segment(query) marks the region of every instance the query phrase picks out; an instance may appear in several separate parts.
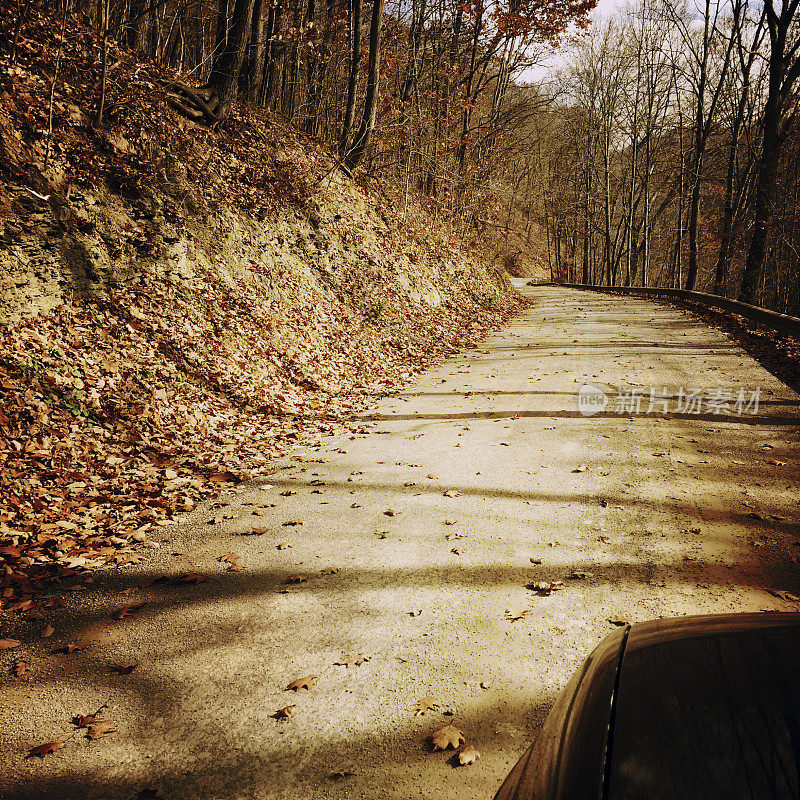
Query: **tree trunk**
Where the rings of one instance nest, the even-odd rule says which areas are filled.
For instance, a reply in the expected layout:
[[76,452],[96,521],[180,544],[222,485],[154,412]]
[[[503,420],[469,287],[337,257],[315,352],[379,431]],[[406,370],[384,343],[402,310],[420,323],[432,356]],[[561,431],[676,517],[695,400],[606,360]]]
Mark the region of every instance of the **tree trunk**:
[[368,147],[374,131],[379,95],[380,59],[380,45],[384,0],[373,0],[373,8],[370,32],[369,65],[363,116],[360,128],[353,145],[345,157],[345,163],[351,170],[359,163]]
[[361,34],[362,0],[351,0],[350,14],[351,42],[351,51],[347,89],[347,95],[345,113],[339,145],[340,157],[345,158],[347,154],[355,113],[356,96],[358,87],[358,76],[361,53]]
[[776,14],[772,0],[765,0],[765,11],[770,38],[769,77],[767,98],[764,109],[762,150],[758,170],[753,225],[753,234],[748,252],[738,299],[749,304],[755,302],[767,248],[768,226],[776,182],[778,161],[782,145],[781,124],[784,108],[794,85],[800,77],[800,59],[798,55],[798,42],[787,43],[788,34],[795,24],[800,0],[782,0],[780,15]]
[[235,0],[227,37],[222,52],[217,54],[213,61],[208,86],[211,90],[215,104],[216,121],[223,121],[228,114],[231,105],[237,97],[239,85],[239,77],[249,40],[253,10],[255,0]]

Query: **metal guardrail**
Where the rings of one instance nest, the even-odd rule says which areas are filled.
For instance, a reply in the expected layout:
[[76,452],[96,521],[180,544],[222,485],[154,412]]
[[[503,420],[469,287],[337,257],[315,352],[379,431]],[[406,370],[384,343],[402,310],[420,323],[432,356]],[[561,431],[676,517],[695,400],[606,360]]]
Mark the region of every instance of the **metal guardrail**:
[[721,308],[785,334],[800,338],[800,318],[790,316],[717,295],[681,289],[650,287],[608,287],[566,283],[562,284],[540,284],[544,285],[555,285],[584,290],[611,293],[670,297],[697,302],[712,308]]

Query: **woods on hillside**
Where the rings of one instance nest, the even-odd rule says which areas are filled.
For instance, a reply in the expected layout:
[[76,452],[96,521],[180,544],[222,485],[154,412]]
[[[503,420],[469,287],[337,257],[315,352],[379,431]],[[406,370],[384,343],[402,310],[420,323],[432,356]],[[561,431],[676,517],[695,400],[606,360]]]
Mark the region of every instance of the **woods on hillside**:
[[[797,116],[800,80],[800,0],[690,0],[638,0],[607,18],[589,16],[597,0],[323,0],[54,0],[62,16],[87,20],[98,33],[93,124],[103,125],[106,76],[114,61],[109,46],[125,47],[174,72],[163,88],[174,110],[221,132],[235,100],[266,110],[328,146],[343,170],[375,178],[427,199],[434,215],[448,218],[455,236],[489,233],[505,244],[507,266],[514,272],[532,254],[555,280],[612,285],[658,285],[709,291],[794,314],[800,313],[800,120]],[[12,50],[35,3],[20,1]],[[553,48],[560,48],[557,70],[533,69]]]
[[681,5],[668,0],[643,0],[626,13],[599,24],[571,50],[566,66],[554,80],[554,100],[538,114],[528,135],[533,147],[525,165],[531,176],[525,212],[532,211],[545,228],[553,274],[566,280],[607,285],[657,285],[709,291],[794,314],[800,313],[800,198],[798,93],[800,34],[797,0],[754,2],[749,0]]

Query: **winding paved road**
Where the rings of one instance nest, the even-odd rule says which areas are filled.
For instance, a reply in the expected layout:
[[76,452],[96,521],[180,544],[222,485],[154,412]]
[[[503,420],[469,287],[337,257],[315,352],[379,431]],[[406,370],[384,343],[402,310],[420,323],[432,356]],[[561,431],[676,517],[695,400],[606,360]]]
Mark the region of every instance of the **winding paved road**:
[[[2,703],[3,773],[0,794],[10,798],[132,798],[148,787],[164,798],[319,800],[325,798],[488,800],[538,729],[555,696],[584,656],[613,628],[608,619],[640,620],[671,615],[799,607],[768,590],[800,591],[800,524],[798,452],[800,399],[726,338],[683,311],[646,301],[541,286],[522,290],[533,299],[532,307],[474,350],[452,357],[336,434],[298,448],[263,485],[244,488],[220,511],[199,510],[142,564],[86,593],[57,626],[58,636],[94,636],[92,650],[54,658],[43,645],[39,670],[5,684]],[[454,768],[449,754],[429,752],[425,736],[451,721],[483,755],[474,766]],[[103,705],[118,731],[93,743],[72,732],[69,719]],[[576,390],[589,381],[608,396],[606,412],[588,418],[577,412]],[[144,585],[155,576],[191,569],[213,575],[199,586]],[[121,587],[130,587],[127,603],[146,599],[149,605],[119,623],[109,620]],[[41,761],[22,759],[31,745],[67,737],[65,748]],[[216,558],[229,550],[241,555],[242,572],[225,573]],[[541,581],[564,581],[564,587],[545,597],[526,587]],[[285,691],[291,680],[318,674],[311,690]],[[685,390],[700,387],[714,402],[698,409]],[[760,388],[759,409],[734,408],[741,389],[746,403]],[[415,717],[416,702],[434,696],[440,707]],[[109,673],[108,662],[139,665],[127,676]],[[369,657],[359,664],[335,665],[348,652]],[[273,713],[295,703],[292,717],[280,722]],[[237,515],[211,527],[205,521],[222,512]],[[287,577],[300,574],[309,580],[287,585]],[[242,537],[256,526],[269,532]],[[506,611],[527,612],[511,622]]]

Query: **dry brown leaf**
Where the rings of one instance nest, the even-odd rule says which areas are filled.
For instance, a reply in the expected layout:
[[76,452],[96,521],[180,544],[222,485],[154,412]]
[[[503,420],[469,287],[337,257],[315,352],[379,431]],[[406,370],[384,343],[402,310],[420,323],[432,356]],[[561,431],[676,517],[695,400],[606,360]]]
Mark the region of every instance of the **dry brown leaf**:
[[472,746],[464,746],[458,753],[458,760],[460,765],[469,765],[475,763],[481,755],[479,751]]
[[26,673],[30,668],[29,662],[20,659],[16,659],[9,673],[15,676],[15,677],[19,677]]
[[325,576],[329,576],[334,575],[340,572],[340,568],[336,567],[329,567],[321,569],[321,575]]
[[81,728],[87,727],[95,722],[96,714],[91,714],[89,715],[77,715],[73,717],[72,722],[76,727]]
[[371,656],[362,653],[352,654],[353,653],[344,655],[339,661],[334,662],[335,665],[343,665],[348,668],[352,665],[359,666],[363,663],[370,660]]
[[439,704],[435,697],[431,696],[427,696],[420,699],[417,703],[414,709],[414,716],[420,716],[424,715],[429,711],[436,710],[439,708]]
[[563,581],[544,581],[531,584],[528,588],[536,592],[541,595],[546,596],[550,595],[554,591],[564,588]]
[[522,618],[530,613],[530,609],[520,610],[510,608],[505,611],[505,618],[510,621],[516,621]]
[[386,510],[382,513],[387,516],[392,517],[396,516],[397,512],[391,508]]
[[146,601],[142,601],[142,602],[130,605],[124,606],[116,610],[112,614],[113,619],[123,619],[132,613],[141,609],[146,605]]
[[530,560],[529,558],[531,564],[538,565],[542,564],[542,559],[538,558],[530,557]]
[[615,626],[624,626],[629,624],[627,620],[621,617],[617,616],[612,616],[607,619],[608,622]]
[[111,733],[116,732],[116,727],[114,723],[109,721],[105,721],[95,722],[89,725],[87,734],[87,738],[94,740],[101,738]]
[[303,582],[307,582],[309,579],[308,575],[302,574],[294,574],[286,577],[286,583],[293,584],[298,584]]
[[275,712],[275,716],[280,719],[287,719],[293,715],[296,709],[296,705],[289,705],[280,709]]
[[282,523],[283,527],[300,526],[304,525],[302,520],[294,519],[296,520],[288,520]]
[[436,731],[428,737],[433,745],[434,751],[439,750],[445,750],[451,747],[456,750],[461,744],[465,742],[465,738],[461,730],[450,724]]
[[111,664],[108,669],[121,675],[129,675],[139,665],[135,664],[131,665]]
[[42,759],[47,755],[55,752],[63,748],[64,743],[60,741],[55,741],[47,743],[35,747],[31,749],[26,758],[37,757]]
[[444,498],[445,497],[450,498],[454,498],[460,496],[461,493],[456,490],[448,490],[443,493]]
[[54,627],[47,625],[41,634],[41,638],[49,638],[55,631]]
[[241,555],[230,552],[227,552],[218,558],[218,561],[223,562],[221,563],[235,564],[241,559]]
[[281,550],[288,549],[293,547],[293,543],[290,541],[283,541],[285,542],[281,542],[277,545],[277,549]]
[[12,649],[21,645],[21,641],[14,639],[6,638],[8,639],[0,639],[0,650],[5,650]]
[[302,689],[310,690],[316,683],[319,676],[317,675],[310,675],[296,680],[295,680],[286,687],[285,691],[291,690],[296,692]]
[[196,585],[207,580],[207,576],[197,572],[189,572],[178,576],[174,580],[175,583],[188,584],[192,584]]

